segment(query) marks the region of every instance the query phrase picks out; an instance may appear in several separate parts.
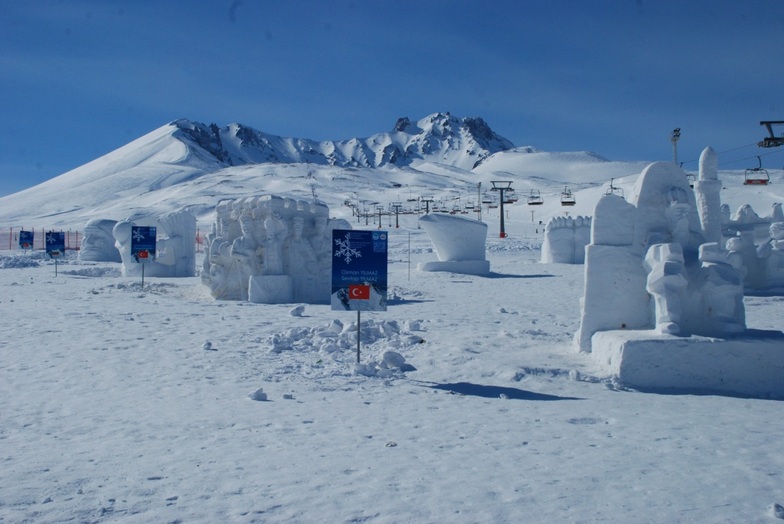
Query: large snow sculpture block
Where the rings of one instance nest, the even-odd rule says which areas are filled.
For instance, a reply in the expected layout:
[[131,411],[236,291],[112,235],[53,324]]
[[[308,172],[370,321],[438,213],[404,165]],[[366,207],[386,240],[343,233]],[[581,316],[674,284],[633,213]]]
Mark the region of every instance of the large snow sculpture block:
[[206,239],[207,251],[201,273],[202,282],[209,287],[214,298],[225,300],[248,300],[255,303],[282,303],[301,302],[313,304],[329,304],[331,289],[332,229],[352,229],[347,220],[330,220],[328,207],[324,204],[301,201],[270,195],[220,201],[216,208],[216,221]]
[[113,227],[113,235],[115,239],[115,245],[121,255],[122,263],[122,274],[127,277],[141,276],[143,267],[145,276],[152,277],[190,277],[195,276],[196,217],[185,209],[163,214],[156,218],[147,220],[156,226],[158,235],[156,251],[156,258],[142,264],[137,262],[131,254],[131,232],[136,223],[131,220],[120,221]]
[[594,334],[592,339],[593,357],[603,368],[605,372],[618,379],[623,385],[644,390],[679,390],[691,392],[714,393],[719,392],[767,398],[784,399],[784,333],[778,331],[748,330],[743,334],[722,339],[700,336],[682,337],[664,334],[652,336],[651,331],[605,331]]
[[440,261],[421,263],[417,266],[420,271],[446,271],[464,274],[484,275],[490,272],[490,263],[486,259],[486,239],[488,227],[486,223],[457,216],[440,214],[428,214],[419,218],[420,226],[428,233]]
[[115,239],[113,235],[113,229],[118,221],[106,219],[91,219],[85,224],[79,254],[79,259],[84,261],[107,262],[123,262],[119,251],[115,245]]

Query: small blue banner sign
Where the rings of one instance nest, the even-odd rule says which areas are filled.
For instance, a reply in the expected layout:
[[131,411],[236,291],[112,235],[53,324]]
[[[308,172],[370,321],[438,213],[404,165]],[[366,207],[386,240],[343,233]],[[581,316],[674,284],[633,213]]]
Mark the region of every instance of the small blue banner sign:
[[23,230],[19,232],[19,247],[25,250],[33,248],[34,240],[34,231],[25,231]]
[[388,233],[384,231],[364,231],[335,229],[332,234],[333,255],[332,260],[332,281],[331,310],[372,311],[387,311],[387,297]]
[[137,262],[142,263],[155,258],[156,254],[156,242],[157,228],[148,226],[132,226],[131,241],[131,254]]
[[62,256],[65,251],[65,233],[61,231],[59,232],[50,231],[45,234],[45,249],[47,254],[52,258],[56,258]]

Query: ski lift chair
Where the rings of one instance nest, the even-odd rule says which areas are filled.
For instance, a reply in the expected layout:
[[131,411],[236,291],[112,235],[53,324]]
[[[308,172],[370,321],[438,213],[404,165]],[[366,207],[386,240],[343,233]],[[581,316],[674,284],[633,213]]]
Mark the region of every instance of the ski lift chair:
[[543,205],[543,199],[541,196],[539,191],[535,189],[532,189],[528,197],[527,202],[528,205]]
[[623,198],[624,198],[624,193],[622,188],[614,186],[612,181],[615,180],[611,178],[610,185],[606,192],[605,191],[605,195],[617,195]]
[[573,206],[576,204],[576,200],[572,192],[566,187],[561,194],[561,206]]
[[744,185],[767,185],[770,179],[767,170],[762,167],[761,160],[759,156],[758,157],[759,166],[755,168],[749,168],[744,171]]

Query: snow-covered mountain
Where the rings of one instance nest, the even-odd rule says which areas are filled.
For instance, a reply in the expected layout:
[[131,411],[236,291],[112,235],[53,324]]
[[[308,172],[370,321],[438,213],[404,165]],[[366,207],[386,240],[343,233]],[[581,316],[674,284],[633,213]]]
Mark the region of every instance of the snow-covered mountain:
[[[221,199],[269,193],[303,199],[318,198],[328,204],[339,217],[344,200],[350,199],[367,206],[385,205],[393,201],[410,201],[424,195],[450,202],[478,200],[480,184],[482,192],[490,188],[493,180],[512,180],[520,196],[539,190],[547,203],[539,210],[541,219],[562,212],[557,199],[566,185],[576,192],[640,173],[646,162],[611,162],[591,152],[543,152],[531,146],[517,147],[493,131],[482,118],[459,118],[447,113],[435,113],[416,121],[400,117],[391,131],[342,141],[317,141],[271,135],[240,124],[221,127],[181,119],[161,127],[89,163],[19,193],[0,198],[0,223],[10,226],[79,228],[90,218],[120,219],[145,214],[157,214],[184,207],[191,209],[203,224],[211,221],[214,207]],[[580,199],[574,213],[591,214],[594,204]]]
[[268,163],[305,163],[343,167],[355,167],[374,168],[392,165],[400,167],[431,161],[439,162],[469,170],[475,167],[492,154],[513,148],[513,143],[496,134],[481,118],[458,118],[447,113],[436,113],[415,122],[405,118],[399,118],[391,132],[380,133],[364,139],[353,138],[349,140],[316,142],[312,140],[274,136],[241,124],[233,124],[220,128],[216,124],[206,125],[182,119],[171,123],[176,129],[174,136],[185,143],[204,150],[225,166]]

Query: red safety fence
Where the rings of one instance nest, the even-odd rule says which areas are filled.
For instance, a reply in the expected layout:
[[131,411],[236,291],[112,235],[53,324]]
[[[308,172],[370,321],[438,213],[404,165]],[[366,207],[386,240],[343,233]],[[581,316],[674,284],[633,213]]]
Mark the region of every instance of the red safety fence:
[[[65,246],[66,250],[80,250],[83,235],[81,231],[59,229],[12,227],[0,227],[0,250],[11,250],[24,249],[20,246],[19,237],[21,231],[33,232],[33,245],[26,249],[42,250],[45,249],[44,243],[46,232],[53,231],[62,231],[65,235]],[[200,253],[204,248],[205,239],[200,230],[197,230],[196,239],[196,250]]]

